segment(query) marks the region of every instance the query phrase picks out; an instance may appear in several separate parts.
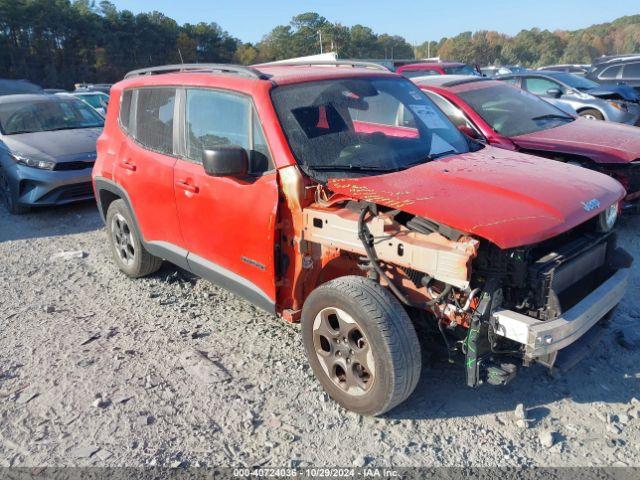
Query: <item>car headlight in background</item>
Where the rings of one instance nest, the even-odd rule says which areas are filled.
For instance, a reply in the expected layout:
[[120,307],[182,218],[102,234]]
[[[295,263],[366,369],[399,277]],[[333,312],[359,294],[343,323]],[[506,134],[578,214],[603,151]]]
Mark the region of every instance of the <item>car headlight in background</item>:
[[598,231],[605,232],[612,230],[616,223],[618,217],[619,211],[619,203],[616,202],[599,214],[597,222],[597,227]]
[[628,107],[626,103],[625,102],[615,101],[609,101],[608,103],[613,107],[621,111],[628,111]]
[[55,167],[55,162],[43,160],[38,160],[29,158],[19,154],[11,154],[12,157],[17,163],[34,168],[49,170],[53,170]]

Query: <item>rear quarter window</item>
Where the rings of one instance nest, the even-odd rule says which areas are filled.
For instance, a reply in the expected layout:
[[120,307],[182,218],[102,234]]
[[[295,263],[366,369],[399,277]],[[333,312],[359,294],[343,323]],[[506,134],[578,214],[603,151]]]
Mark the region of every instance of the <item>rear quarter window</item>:
[[623,78],[634,79],[640,79],[640,62],[638,63],[630,63],[625,65],[624,68],[623,74]]
[[125,90],[122,94],[120,106],[119,118],[119,122],[121,126],[127,133],[130,132],[130,123],[132,103],[133,91],[131,90]]
[[155,87],[153,88],[140,88],[123,92],[119,117],[122,128],[144,148],[168,155],[173,155],[173,130],[176,89],[172,87]]

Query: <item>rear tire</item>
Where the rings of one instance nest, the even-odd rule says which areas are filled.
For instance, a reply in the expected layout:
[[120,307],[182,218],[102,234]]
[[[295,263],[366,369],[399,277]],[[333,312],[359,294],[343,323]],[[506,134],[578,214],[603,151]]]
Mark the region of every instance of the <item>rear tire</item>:
[[585,109],[578,112],[579,116],[588,119],[593,120],[597,120],[601,121],[605,120],[604,117],[601,112],[595,109]]
[[112,202],[107,210],[106,223],[111,250],[117,265],[127,276],[134,278],[144,277],[158,270],[162,264],[162,259],[154,256],[147,252],[143,245],[133,222],[133,218],[126,204],[121,198]]
[[346,276],[328,282],[315,289],[304,303],[302,314],[302,326],[303,342],[309,362],[316,376],[329,395],[346,409],[365,415],[380,415],[390,410],[408,398],[417,385],[421,370],[421,349],[414,327],[406,311],[400,303],[387,289],[368,279],[356,276]]
[[18,203],[18,199],[11,187],[10,180],[1,167],[0,168],[0,197],[10,214],[17,215],[28,213],[31,209],[29,207],[23,206]]

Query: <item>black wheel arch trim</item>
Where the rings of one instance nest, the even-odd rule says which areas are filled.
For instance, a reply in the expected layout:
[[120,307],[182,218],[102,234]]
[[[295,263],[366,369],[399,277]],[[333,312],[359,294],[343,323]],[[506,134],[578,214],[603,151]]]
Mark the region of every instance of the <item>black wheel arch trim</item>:
[[169,242],[157,241],[146,241],[141,232],[137,218],[128,194],[125,190],[116,183],[103,177],[95,177],[94,181],[97,205],[102,218],[106,223],[106,212],[103,207],[100,191],[105,190],[117,196],[124,201],[128,208],[134,223],[133,227],[136,234],[147,251],[152,254],[195,274],[240,296],[256,306],[271,314],[276,314],[275,302],[256,285],[245,278]]

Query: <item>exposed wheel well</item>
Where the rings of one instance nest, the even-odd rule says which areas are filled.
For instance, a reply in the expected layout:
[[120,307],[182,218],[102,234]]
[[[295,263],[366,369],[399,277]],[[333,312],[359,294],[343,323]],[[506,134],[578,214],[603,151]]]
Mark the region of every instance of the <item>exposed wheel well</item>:
[[108,209],[112,202],[121,198],[121,197],[114,193],[108,190],[104,189],[99,189],[98,200],[99,204],[103,217],[106,217],[106,213]]
[[579,114],[585,111],[592,110],[597,112],[605,119],[607,118],[604,113],[599,109],[595,107],[583,107],[575,110]]

